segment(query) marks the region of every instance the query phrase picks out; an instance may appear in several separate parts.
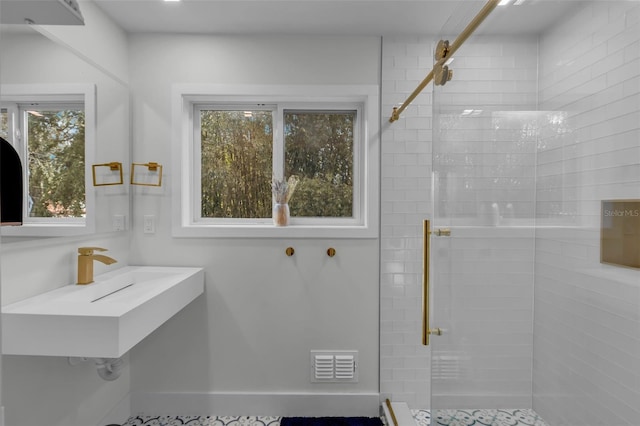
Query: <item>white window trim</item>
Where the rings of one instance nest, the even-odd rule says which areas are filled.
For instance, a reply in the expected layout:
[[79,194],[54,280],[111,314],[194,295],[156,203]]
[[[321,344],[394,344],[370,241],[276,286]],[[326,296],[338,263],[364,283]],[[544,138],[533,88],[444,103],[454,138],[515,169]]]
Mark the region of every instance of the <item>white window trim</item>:
[[[0,88],[2,95],[2,101],[7,103],[50,102],[80,101],[84,103],[85,123],[85,192],[86,218],[30,218],[24,222],[22,226],[10,227],[1,227],[1,236],[34,237],[44,237],[75,236],[95,233],[96,226],[95,221],[96,212],[95,195],[92,184],[92,172],[91,167],[95,160],[96,134],[96,87],[92,84],[2,84]],[[23,185],[29,184],[24,180]]]
[[[177,84],[172,86],[172,156],[173,160],[172,187],[172,232],[174,237],[281,238],[377,238],[379,225],[379,153],[380,139],[379,118],[379,90],[377,86],[369,85],[292,86],[284,85],[221,85]],[[210,102],[237,104],[255,103],[262,97],[269,104],[283,104],[285,109],[308,108],[315,103],[326,104],[334,103],[344,110],[345,103],[361,104],[362,135],[360,139],[361,149],[358,177],[354,174],[354,179],[360,179],[360,201],[354,198],[354,204],[361,203],[360,223],[356,223],[340,218],[323,218],[315,219],[299,218],[287,227],[276,227],[271,220],[243,220],[243,224],[230,221],[224,224],[213,221],[195,221],[193,197],[194,175],[191,170],[194,159],[198,156],[194,151],[193,104]],[[274,123],[274,132],[282,131]]]

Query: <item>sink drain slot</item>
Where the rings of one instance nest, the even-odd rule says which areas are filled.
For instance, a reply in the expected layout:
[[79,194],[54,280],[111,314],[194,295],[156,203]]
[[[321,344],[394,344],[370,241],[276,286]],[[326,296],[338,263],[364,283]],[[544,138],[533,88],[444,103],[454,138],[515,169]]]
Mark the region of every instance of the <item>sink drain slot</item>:
[[130,283],[130,284],[106,294],[91,301],[90,303],[93,303],[123,290],[134,285],[134,283]]

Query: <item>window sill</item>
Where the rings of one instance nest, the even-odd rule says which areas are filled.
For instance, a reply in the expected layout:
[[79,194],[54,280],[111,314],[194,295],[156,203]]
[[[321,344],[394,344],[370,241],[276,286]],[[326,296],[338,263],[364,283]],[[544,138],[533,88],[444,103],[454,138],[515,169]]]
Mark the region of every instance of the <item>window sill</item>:
[[263,225],[194,225],[190,226],[173,227],[173,236],[177,238],[315,238],[319,239],[324,238],[356,239],[377,238],[378,234],[377,230],[370,227],[362,226],[341,226],[293,225],[285,226]]
[[33,223],[26,223],[20,226],[12,226],[2,227],[0,234],[4,237],[63,237],[80,236],[95,233],[95,227],[84,223],[73,223],[61,224],[41,223],[37,224]]

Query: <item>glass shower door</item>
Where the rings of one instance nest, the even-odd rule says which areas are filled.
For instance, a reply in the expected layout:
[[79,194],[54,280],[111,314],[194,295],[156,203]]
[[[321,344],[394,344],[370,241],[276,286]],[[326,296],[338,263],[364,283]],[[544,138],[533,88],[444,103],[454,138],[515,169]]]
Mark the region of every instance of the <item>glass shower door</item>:
[[[452,66],[457,75],[444,86],[435,86],[433,92],[432,198],[433,210],[429,263],[431,329],[441,329],[442,335],[431,335],[431,414],[435,424],[450,424],[452,418],[484,420],[509,413],[501,409],[531,409],[532,392],[533,298],[535,185],[535,170],[539,115],[535,110],[535,41],[531,39],[506,40],[495,37],[472,37],[456,55]],[[522,78],[516,87],[530,88],[533,93],[504,94],[517,84],[507,79],[492,80],[491,75],[513,75]],[[510,74],[503,71],[510,64],[521,64],[525,69]],[[505,51],[514,57],[505,59]]]

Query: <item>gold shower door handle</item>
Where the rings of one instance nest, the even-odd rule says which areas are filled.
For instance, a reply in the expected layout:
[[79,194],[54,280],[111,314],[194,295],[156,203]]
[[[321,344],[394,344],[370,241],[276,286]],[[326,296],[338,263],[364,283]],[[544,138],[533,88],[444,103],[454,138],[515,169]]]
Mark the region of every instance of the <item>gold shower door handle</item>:
[[431,229],[430,220],[424,220],[423,227],[423,290],[422,311],[423,315],[422,322],[422,344],[428,347],[430,340],[430,335],[442,335],[442,330],[439,328],[430,329],[430,276],[430,238],[433,232],[436,236],[450,236],[452,231],[448,228],[437,229],[432,232]]

